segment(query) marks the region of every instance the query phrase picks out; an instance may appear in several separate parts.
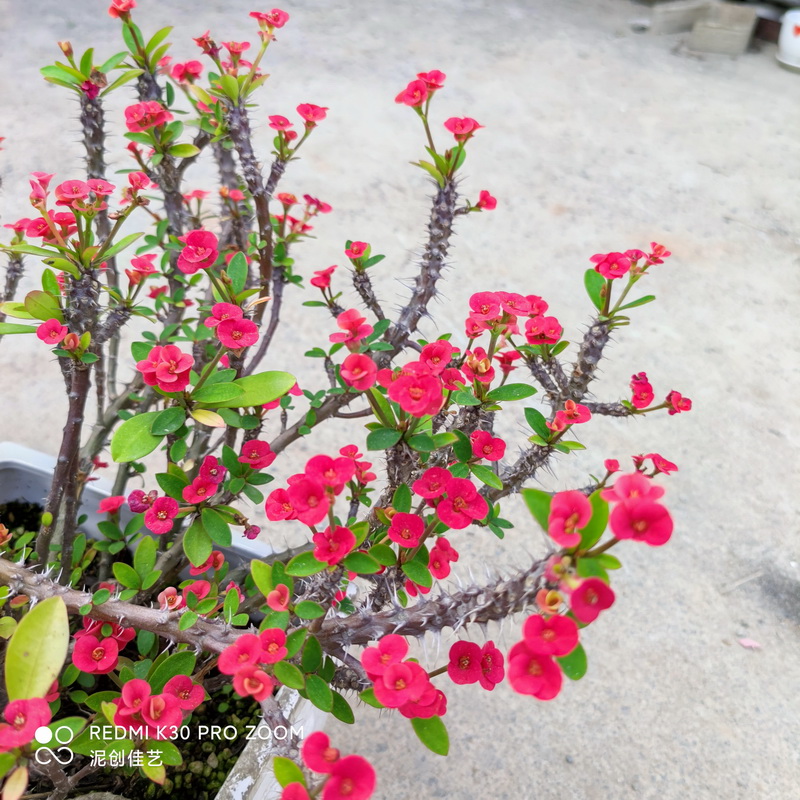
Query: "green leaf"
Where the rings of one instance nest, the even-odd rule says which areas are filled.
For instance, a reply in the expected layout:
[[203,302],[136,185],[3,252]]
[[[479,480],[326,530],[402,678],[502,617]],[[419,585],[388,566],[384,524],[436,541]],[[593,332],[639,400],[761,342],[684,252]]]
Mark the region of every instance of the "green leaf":
[[471,390],[462,389],[453,393],[452,400],[457,404],[463,406],[476,406],[481,405],[481,401],[476,398]]
[[449,751],[449,737],[445,726],[440,717],[435,716],[427,719],[421,718],[413,718],[411,721],[413,729],[422,743],[430,750],[436,754],[446,756]]
[[5,677],[8,700],[43,698],[59,674],[67,656],[69,641],[69,627],[66,606],[62,598],[56,595],[37,603],[19,622],[6,647],[5,664]]
[[134,556],[134,570],[144,579],[153,569],[156,563],[157,549],[154,538],[147,536],[140,541],[136,549]]
[[255,584],[259,591],[266,597],[273,589],[272,582],[272,567],[268,564],[262,561],[256,560],[251,561],[251,573]]
[[369,549],[369,555],[373,558],[380,564],[386,566],[390,566],[395,564],[398,559],[393,549],[385,544],[377,544]]
[[502,489],[503,485],[501,479],[488,467],[484,465],[470,465],[469,468],[473,475],[484,484],[497,489]]
[[408,485],[403,483],[395,490],[392,501],[392,506],[396,511],[406,513],[410,512],[411,509],[412,499],[411,491]]
[[199,518],[194,521],[186,532],[183,542],[183,549],[193,566],[201,566],[209,557],[213,549],[212,541]]
[[330,712],[333,707],[333,694],[328,684],[316,674],[308,674],[305,680],[305,691],[310,701],[317,707],[326,712]]
[[149,54],[163,42],[173,29],[173,26],[168,26],[161,29],[154,34],[145,47],[145,52]]
[[0,335],[11,334],[15,334],[34,333],[37,329],[37,327],[15,323],[0,322]]
[[598,559],[592,558],[580,557],[577,561],[576,571],[579,576],[583,578],[596,577],[601,578],[606,584],[610,581],[607,573],[600,563]]
[[584,283],[588,296],[597,310],[602,311],[604,303],[601,293],[605,284],[605,278],[592,268],[586,270],[584,277]]
[[295,614],[302,619],[316,619],[325,615],[326,611],[320,604],[312,601],[305,600],[298,603],[295,607]]
[[607,570],[621,569],[622,565],[619,559],[615,556],[609,553],[603,553],[598,555],[596,559],[603,568]]
[[552,497],[549,493],[536,489],[529,488],[521,490],[521,495],[532,515],[544,530],[546,532],[548,529],[548,522]]
[[511,401],[524,399],[532,396],[536,394],[537,390],[533,387],[526,384],[508,384],[492,390],[486,395],[486,400],[494,402]]
[[304,628],[298,628],[298,629],[287,635],[286,642],[287,654],[287,658],[292,658],[297,654],[304,643],[309,632]]
[[546,419],[542,413],[536,409],[532,408],[526,408],[524,412],[526,420],[531,429],[546,441],[551,437],[551,432],[546,423]]
[[322,571],[326,568],[326,564],[317,560],[310,551],[299,554],[291,559],[287,564],[285,570],[286,574],[295,577],[307,577]]
[[310,636],[307,641],[303,650],[301,661],[302,668],[306,673],[318,671],[323,662],[323,652],[320,643],[314,636]]
[[575,649],[568,655],[556,658],[565,676],[572,680],[579,680],[585,675],[588,668],[587,657],[583,646],[579,643]]
[[581,536],[581,540],[579,545],[580,549],[585,550],[591,548],[602,536],[606,529],[609,516],[609,503],[600,496],[600,490],[592,493],[589,498],[590,503],[592,507],[592,516],[589,522],[584,528],[580,529]]
[[178,158],[185,158],[195,156],[201,151],[196,145],[188,143],[184,143],[182,144],[177,144],[169,147],[168,151],[169,155]]
[[470,438],[463,432],[459,430],[455,431],[458,441],[453,446],[453,452],[457,459],[463,463],[468,461],[473,458],[473,452]]
[[171,474],[163,473],[156,474],[156,479],[161,489],[167,494],[180,502],[182,498],[183,489],[188,485],[187,481]]
[[140,231],[126,236],[121,239],[116,243],[112,245],[109,249],[102,253],[101,258],[103,261],[111,258],[127,248],[143,234]]
[[205,385],[195,392],[192,393],[192,399],[201,403],[219,403],[238,399],[244,394],[243,389],[235,383],[231,382],[229,383],[219,383],[211,385]]
[[189,629],[197,622],[199,615],[192,611],[183,610],[185,611],[181,616],[179,622],[179,630],[183,631]]
[[140,76],[144,71],[140,69],[134,69],[130,70],[127,70],[118,77],[101,92],[100,96],[103,97],[118,88]]
[[24,305],[25,309],[33,318],[45,321],[54,318],[63,324],[64,320],[63,314],[57,299],[46,291],[35,290],[28,293],[24,300]]
[[372,387],[369,391],[383,418],[388,421],[394,423],[395,419],[394,412],[390,404],[382,392],[375,387]]
[[402,565],[402,571],[412,582],[426,588],[431,588],[433,581],[432,576],[428,568],[418,561],[410,561]]
[[355,551],[349,554],[342,562],[344,567],[349,570],[358,574],[374,574],[380,572],[382,567],[375,559],[365,553]]
[[652,302],[657,298],[653,295],[647,295],[620,307],[616,310],[620,311],[640,306]]
[[216,545],[224,547],[230,547],[232,543],[232,537],[230,527],[224,518],[217,512],[210,508],[204,508],[201,513],[202,524],[208,534]]
[[346,724],[352,724],[356,721],[351,707],[343,696],[334,690],[332,693],[333,697],[332,713],[337,719]]
[[175,432],[185,423],[185,408],[178,406],[173,406],[162,411],[154,418],[149,432],[155,436],[161,436]]
[[99,71],[106,74],[119,67],[128,55],[126,52],[122,51],[112,56],[104,62],[98,68]]
[[127,588],[138,589],[141,587],[141,578],[133,568],[126,564],[121,562],[117,562],[113,564],[112,569],[114,576],[119,583]]
[[161,693],[167,682],[177,675],[191,676],[194,671],[196,663],[196,657],[192,651],[183,650],[172,654],[152,669],[148,676],[148,682],[152,688],[153,694]]
[[374,689],[370,687],[359,694],[359,698],[366,704],[380,709],[385,707],[377,699],[374,692]]
[[60,84],[67,84],[71,86],[74,86],[81,82],[79,79],[69,72],[55,65],[49,65],[40,69],[40,74],[46,79],[60,82]]
[[243,394],[235,399],[221,402],[205,403],[211,407],[224,408],[232,408],[258,406],[271,402],[285,394],[296,384],[296,378],[288,373],[277,371],[270,371],[240,378],[233,383],[243,390]]
[[151,412],[139,413],[122,423],[116,431],[111,442],[111,456],[115,463],[124,463],[139,460],[153,451],[161,441],[162,437],[151,434],[150,429],[154,421],[162,412],[155,411]]
[[427,434],[419,434],[410,437],[408,440],[408,445],[414,450],[421,453],[428,453],[432,452],[436,449],[436,445],[432,437]]
[[299,783],[306,787],[305,777],[301,769],[292,761],[286,757],[275,756],[273,759],[273,768],[276,779],[283,789],[290,784],[295,783]]
[[440,187],[444,187],[444,178],[434,165],[428,162],[420,160],[415,165],[420,167],[427,171],[437,182]]
[[237,252],[231,260],[226,269],[228,276],[231,280],[234,293],[237,294],[243,290],[245,286],[248,274],[248,267],[245,255],[241,252]]
[[228,74],[220,76],[219,81],[220,85],[224,94],[228,97],[235,103],[237,102],[239,95],[239,87],[236,78]]
[[303,689],[305,684],[305,680],[303,675],[297,667],[284,661],[274,664],[274,676],[283,684],[294,689]]
[[395,445],[402,438],[402,432],[389,428],[380,428],[370,432],[367,437],[366,444],[368,450],[385,450]]

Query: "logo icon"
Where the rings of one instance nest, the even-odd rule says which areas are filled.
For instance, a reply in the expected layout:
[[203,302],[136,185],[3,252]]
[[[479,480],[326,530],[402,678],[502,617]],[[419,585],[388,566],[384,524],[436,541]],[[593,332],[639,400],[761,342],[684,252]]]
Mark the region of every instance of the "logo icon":
[[[44,726],[38,727],[33,737],[40,746],[34,753],[34,758],[37,763],[45,765],[54,761],[63,766],[71,763],[74,759],[74,753],[69,747],[65,746],[71,742],[73,737],[73,732],[71,728],[64,725],[54,729]],[[60,746],[53,749],[48,746],[52,742]]]

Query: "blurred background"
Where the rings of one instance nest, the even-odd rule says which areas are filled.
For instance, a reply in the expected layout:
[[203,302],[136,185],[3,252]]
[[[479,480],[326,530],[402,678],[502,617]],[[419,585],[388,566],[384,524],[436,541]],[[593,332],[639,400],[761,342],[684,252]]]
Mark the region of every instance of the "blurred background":
[[[293,115],[298,102],[331,109],[280,184],[284,191],[313,194],[334,207],[295,254],[303,275],[340,262],[346,239],[366,241],[387,257],[374,272],[379,294],[389,308],[402,305],[423,239],[431,186],[409,162],[425,156],[423,132],[414,112],[393,99],[419,71],[442,69],[448,81],[433,103],[433,119],[470,115],[485,126],[470,143],[461,194],[474,202],[483,188],[498,198],[497,210],[459,219],[451,265],[426,333],[454,330],[461,345],[468,298],[476,290],[504,290],[544,296],[574,342],[592,317],[582,280],[592,254],[664,243],[674,255],[650,274],[645,287],[659,302],[631,311],[632,325],[618,331],[593,392],[599,401],[627,398],[630,374],[646,370],[659,399],[674,388],[694,400],[692,413],[632,420],[598,419],[580,432],[587,451],[559,458],[540,485],[552,490],[584,485],[606,459],[656,451],[679,465],[679,473],[661,479],[677,526],[671,543],[657,550],[635,545],[618,548],[625,569],[613,576],[617,602],[584,636],[590,671],[549,704],[515,694],[503,684],[490,694],[475,686],[446,687],[452,752],[446,760],[422,749],[406,721],[362,705],[356,726],[329,725],[335,747],[371,759],[379,774],[378,798],[622,799],[627,798],[797,798],[800,794],[800,639],[800,547],[798,536],[798,206],[800,187],[800,75],[778,67],[775,43],[757,39],[738,57],[691,50],[689,29],[659,33],[652,23],[657,8],[621,0],[404,0],[292,0],[289,20],[263,65],[271,76],[252,115],[255,139],[265,162],[271,150],[268,114]],[[0,224],[27,215],[28,172],[56,172],[58,181],[82,174],[76,105],[68,91],[44,83],[37,69],[61,57],[55,41],[69,39],[77,52],[93,45],[103,56],[118,51],[118,27],[100,0],[0,2],[0,176]],[[62,380],[48,352],[34,337],[6,337],[0,346],[0,438],[56,454],[66,407]],[[255,39],[251,4],[236,0],[139,0],[134,19],[148,34],[171,23],[174,60],[200,58],[191,38],[209,30],[216,41]],[[542,537],[518,502],[508,502],[506,515],[518,525],[502,542],[481,530],[458,533],[459,577],[482,581],[487,562],[500,571],[542,552]],[[330,323],[323,310],[300,308],[309,295],[293,291],[271,367],[285,367],[283,357],[325,342]],[[353,437],[331,424],[287,454],[278,476],[292,473],[313,452],[333,452]],[[116,93],[109,109],[111,171],[129,166],[121,114],[133,91]],[[190,170],[186,189],[214,189],[212,163]],[[453,638],[426,639],[423,657],[441,664]],[[518,627],[508,624],[485,634],[506,649],[518,639]],[[296,367],[302,387],[322,381],[315,362]],[[264,538],[280,547],[294,534],[266,528]],[[522,426],[515,420],[503,431],[523,442]],[[340,269],[346,303],[357,305]],[[440,125],[435,134],[443,145],[449,136]]]

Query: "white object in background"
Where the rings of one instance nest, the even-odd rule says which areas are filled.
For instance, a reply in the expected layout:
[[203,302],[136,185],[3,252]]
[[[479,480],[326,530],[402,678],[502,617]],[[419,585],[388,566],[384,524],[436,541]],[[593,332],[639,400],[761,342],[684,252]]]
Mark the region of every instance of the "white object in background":
[[783,17],[781,30],[778,43],[777,60],[783,65],[793,68],[800,69],[800,9],[789,10]]

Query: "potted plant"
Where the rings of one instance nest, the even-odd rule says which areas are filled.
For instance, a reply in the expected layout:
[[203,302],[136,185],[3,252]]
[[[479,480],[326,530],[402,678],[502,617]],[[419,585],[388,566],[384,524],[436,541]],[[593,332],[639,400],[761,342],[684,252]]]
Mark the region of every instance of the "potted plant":
[[[663,245],[590,256],[580,282],[594,313],[587,332],[573,346],[546,301],[523,286],[480,286],[463,310],[465,328],[425,341],[417,331],[442,281],[454,228],[464,217],[495,209],[495,197],[460,182],[471,141],[483,128],[475,119],[437,113],[446,75],[435,70],[418,74],[396,97],[421,123],[420,167],[434,193],[413,290],[393,313],[373,289],[372,276],[385,256],[343,234],[337,253],[349,265],[312,270],[295,260],[298,248],[332,209],[320,198],[283,191],[284,173],[328,113],[326,107],[300,102],[293,117],[268,115],[274,135],[270,166],[253,145],[251,125],[265,57],[290,17],[285,11],[253,12],[254,42],[216,42],[209,32],[195,39],[203,61],[171,62],[168,28],[146,34],[135,20],[134,0],[113,0],[109,9],[125,45],[117,54],[75,53],[68,42],[58,43],[64,56],[42,70],[45,79],[76,94],[87,159],[85,176],[32,173],[29,216],[12,223],[0,334],[35,335],[55,358],[67,392],[68,412],[50,484],[34,528],[0,519],[0,572],[5,700],[0,735],[4,800],[32,791],[63,799],[97,786],[130,798],[181,794],[331,799],[372,797],[379,777],[362,755],[343,755],[318,727],[312,709],[348,722],[374,708],[395,710],[392,723],[411,725],[424,746],[448,753],[446,683],[474,683],[489,691],[504,679],[519,693],[548,701],[588,669],[580,632],[615,602],[610,574],[621,566],[615,550],[624,539],[657,547],[668,542],[674,526],[656,478],[678,468],[657,453],[642,454],[626,472],[616,461],[588,462],[584,483],[551,494],[525,485],[544,469],[581,450],[580,427],[604,417],[686,412],[692,402],[673,390],[659,403],[645,373],[634,373],[627,398],[607,403],[590,399],[591,384],[613,331],[631,322],[626,313],[655,299],[635,290],[670,254]],[[502,539],[510,525],[501,502],[519,492],[550,543],[549,551],[505,576],[455,587],[448,580],[454,562],[468,562],[463,531],[471,527]],[[283,321],[288,292],[309,291],[301,324],[318,331],[318,346],[299,354]],[[507,651],[472,640],[472,628],[523,615],[522,639]],[[408,641],[448,630],[462,633],[441,664],[415,659]],[[202,153],[214,158],[220,178],[218,206],[186,180]],[[132,166],[120,178],[106,173],[106,135],[123,124]],[[315,449],[315,431],[337,418],[348,432],[334,451]],[[302,354],[320,366],[318,386],[298,388],[293,367]],[[117,469],[108,497],[92,497],[94,474],[107,457]],[[106,119],[106,98],[117,91],[133,95],[122,120]],[[305,544],[289,553],[274,545],[288,528],[306,532]],[[39,275],[42,287],[17,297],[22,269]],[[525,430],[517,443],[496,433],[503,417]],[[99,406],[94,425],[84,423],[91,393]],[[240,755],[232,742],[248,746],[226,783],[225,769]],[[255,554],[240,545],[258,539],[271,549]],[[358,293],[358,308],[343,300],[346,282]],[[300,441],[314,454],[292,457]]]

